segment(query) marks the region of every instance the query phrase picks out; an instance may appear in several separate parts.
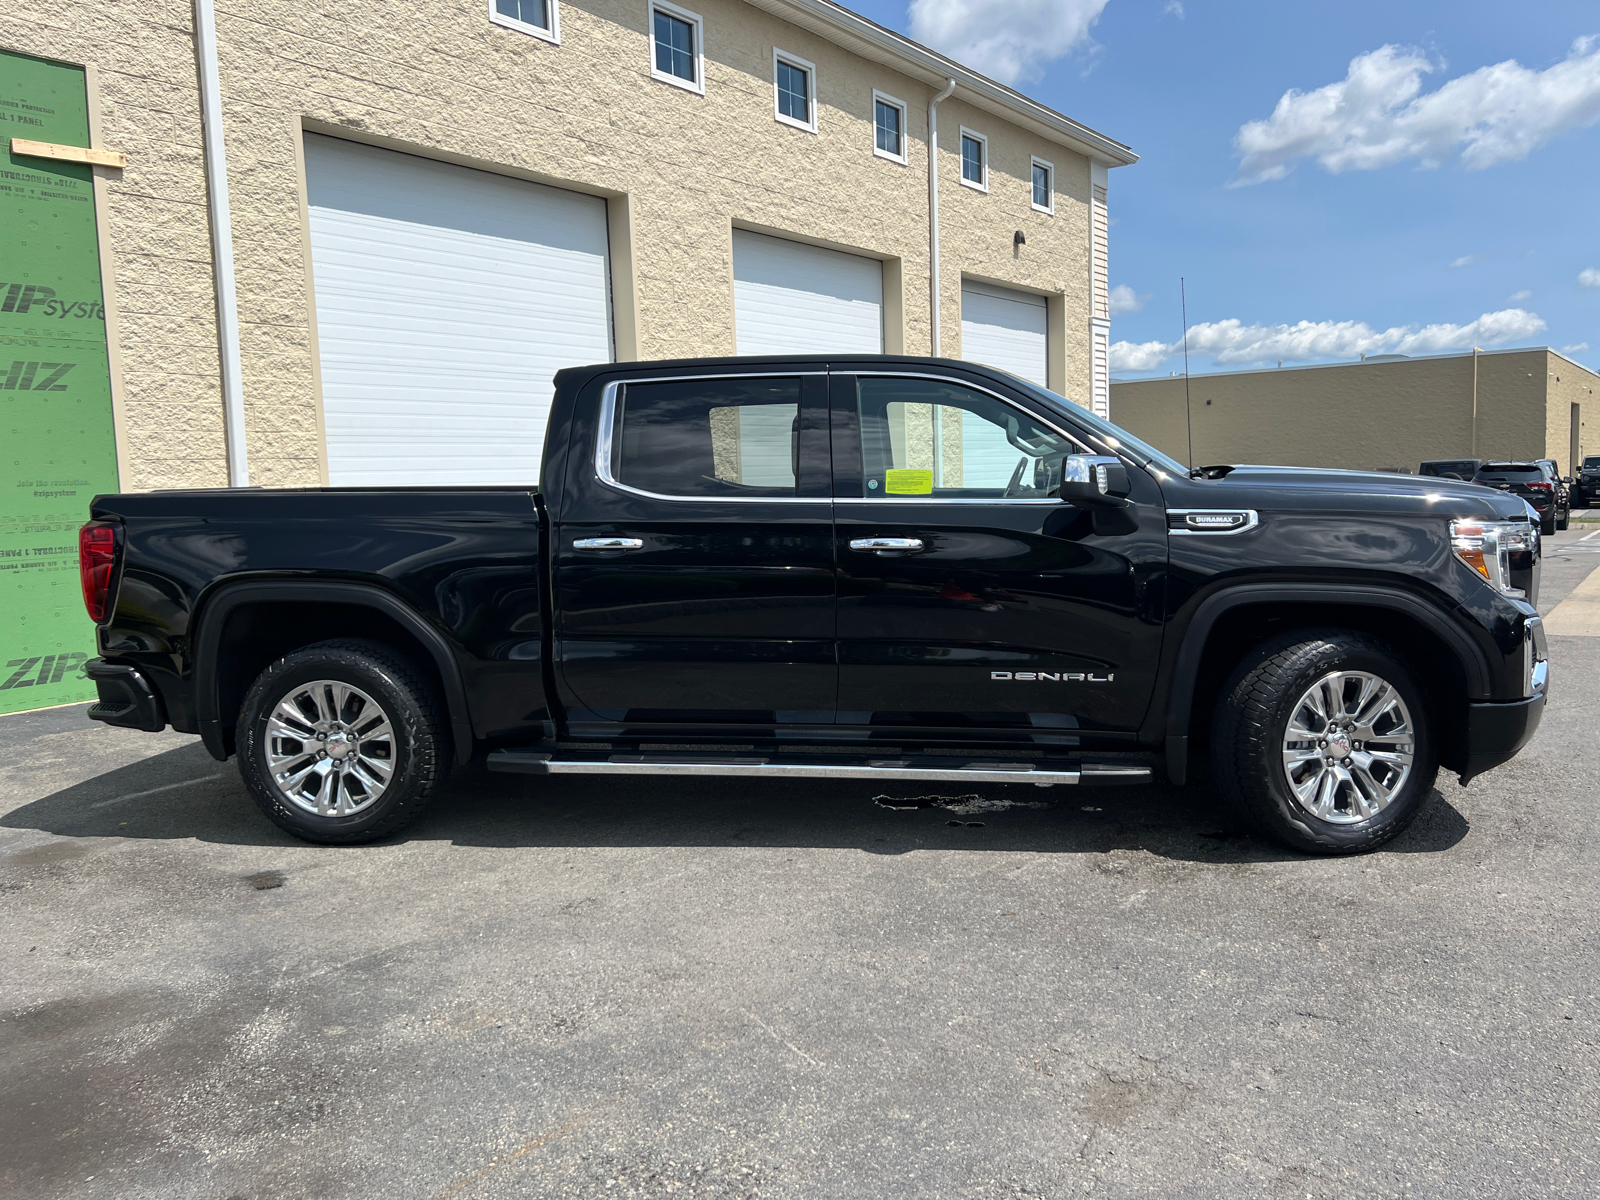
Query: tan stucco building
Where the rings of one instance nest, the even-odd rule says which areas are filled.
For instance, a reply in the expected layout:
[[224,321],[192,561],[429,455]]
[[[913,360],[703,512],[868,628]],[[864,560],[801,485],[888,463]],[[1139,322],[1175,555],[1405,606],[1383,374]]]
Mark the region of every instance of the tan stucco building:
[[1111,420],[1190,465],[1214,463],[1253,463],[1414,472],[1421,461],[1456,458],[1519,460],[1554,458],[1566,475],[1585,454],[1600,452],[1600,376],[1551,349],[1542,347],[1407,358],[1386,355],[1361,362],[1195,375],[1182,377],[1114,382],[1111,387]]
[[[1127,147],[824,0],[427,0],[402,6],[215,0],[215,99],[221,121],[206,129],[208,0],[107,5],[79,0],[15,0],[0,13],[0,49],[87,66],[92,144],[127,155],[125,168],[94,167],[121,487],[218,486],[232,479],[267,486],[452,479],[457,466],[498,445],[504,462],[466,479],[508,483],[533,454],[552,371],[567,363],[829,348],[924,354],[934,350],[928,150],[929,101],[954,82],[938,106],[939,350],[1023,371],[1082,404],[1107,403],[1107,170],[1136,160]],[[237,298],[236,344],[217,291],[231,249]]]

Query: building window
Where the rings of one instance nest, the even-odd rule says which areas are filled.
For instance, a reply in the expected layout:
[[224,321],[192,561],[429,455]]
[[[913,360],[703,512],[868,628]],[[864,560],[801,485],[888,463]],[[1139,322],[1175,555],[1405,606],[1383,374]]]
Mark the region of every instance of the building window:
[[703,23],[699,15],[660,0],[651,5],[652,77],[704,94],[702,35]]
[[559,21],[558,0],[489,0],[488,8],[490,20],[495,23],[555,43],[559,43]]
[[1032,161],[1032,209],[1053,216],[1054,209],[1053,164],[1033,156]]
[[774,64],[776,120],[813,132],[817,130],[815,70],[814,64],[774,49]]
[[988,192],[987,137],[962,127],[961,132],[961,184]]
[[874,90],[875,155],[903,164],[907,163],[906,140],[906,106],[904,102]]

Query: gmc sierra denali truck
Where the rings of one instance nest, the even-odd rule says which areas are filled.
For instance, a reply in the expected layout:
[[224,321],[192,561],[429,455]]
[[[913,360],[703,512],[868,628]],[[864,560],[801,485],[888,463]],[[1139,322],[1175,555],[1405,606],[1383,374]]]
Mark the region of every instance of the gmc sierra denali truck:
[[1008,374],[961,362],[899,357],[802,357],[607,364],[557,374],[537,486],[200,490],[99,496],[80,538],[86,603],[99,628],[92,719],[135,729],[195,732],[218,760],[237,754],[247,786],[271,821],[312,842],[351,843],[390,834],[417,816],[456,764],[484,756],[488,769],[534,775],[712,775],[969,786],[1211,781],[1273,835],[1307,852],[1342,853],[1375,848],[1412,822],[1443,766],[1466,780],[1510,759],[1534,733],[1545,702],[1548,661],[1535,602],[1540,540],[1519,497],[1444,479],[1250,466],[1187,468],[1073,403]]

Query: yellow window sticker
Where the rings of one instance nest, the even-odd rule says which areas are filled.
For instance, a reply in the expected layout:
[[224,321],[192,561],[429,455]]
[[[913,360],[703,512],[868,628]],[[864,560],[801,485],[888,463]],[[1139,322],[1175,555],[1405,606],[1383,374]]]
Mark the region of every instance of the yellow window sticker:
[[933,472],[928,469],[888,469],[885,475],[886,492],[891,495],[930,495],[933,489]]

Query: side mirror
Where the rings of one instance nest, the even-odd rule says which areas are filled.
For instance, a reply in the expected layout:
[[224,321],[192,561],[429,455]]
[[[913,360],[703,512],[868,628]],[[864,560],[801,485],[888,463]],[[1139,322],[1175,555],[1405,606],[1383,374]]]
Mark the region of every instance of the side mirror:
[[1120,506],[1121,499],[1129,494],[1130,486],[1126,468],[1119,459],[1109,456],[1070,455],[1062,461],[1062,481],[1059,491],[1061,500],[1094,506]]

